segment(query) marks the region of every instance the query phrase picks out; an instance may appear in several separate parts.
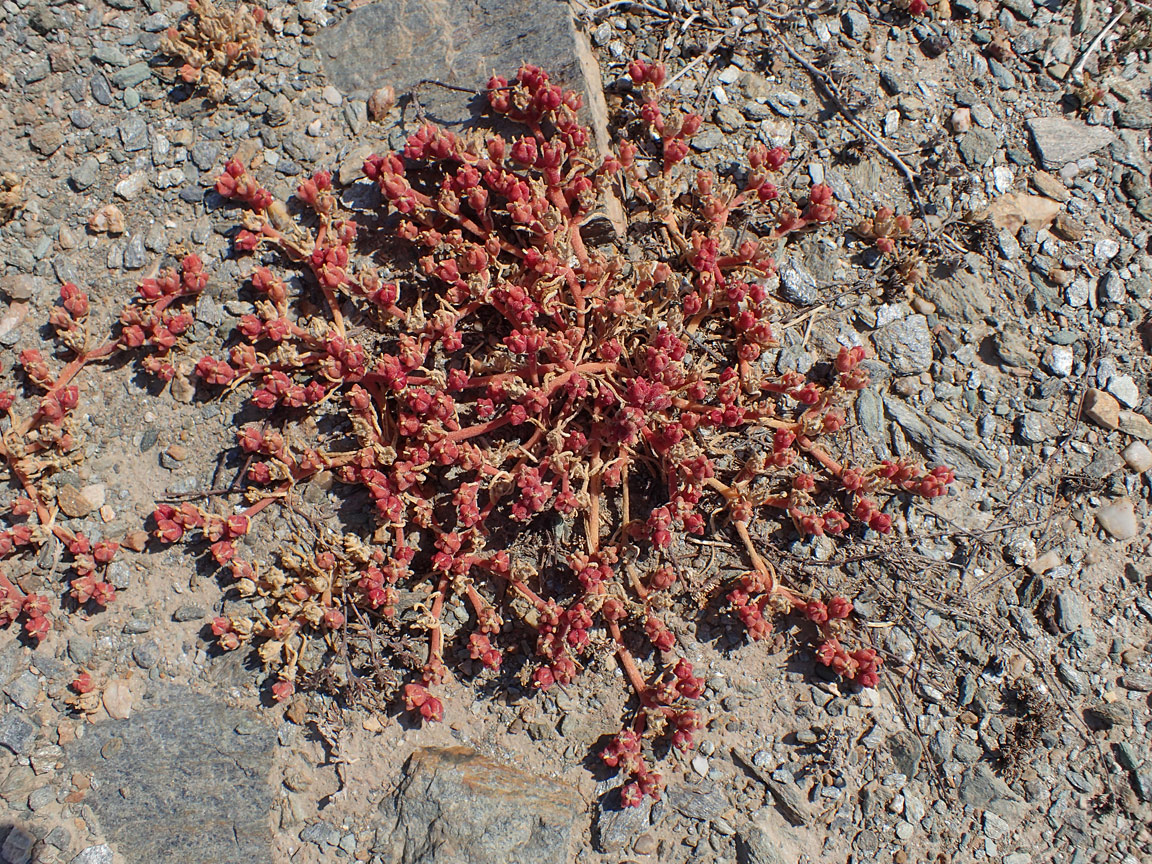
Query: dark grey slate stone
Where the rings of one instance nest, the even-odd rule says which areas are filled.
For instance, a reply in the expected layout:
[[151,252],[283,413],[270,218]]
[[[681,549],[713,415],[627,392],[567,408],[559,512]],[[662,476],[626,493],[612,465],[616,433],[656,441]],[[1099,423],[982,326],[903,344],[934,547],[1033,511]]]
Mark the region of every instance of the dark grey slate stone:
[[256,734],[237,734],[236,727],[255,718],[252,714],[202,695],[171,689],[143,706],[128,719],[89,725],[84,736],[67,747],[68,770],[90,772],[94,781],[85,802],[94,809],[106,839],[129,861],[147,861],[153,864],[186,864],[191,861],[212,861],[221,864],[249,864],[272,859],[269,815],[273,789],[267,778],[272,766],[275,729],[261,726]]
[[404,864],[453,864],[466,860],[472,864],[506,864],[510,862],[566,862],[576,820],[584,806],[574,791],[558,782],[532,775],[493,761],[465,747],[417,749],[406,764],[405,775],[391,803],[396,826],[389,833],[394,861]]
[[[320,31],[316,37],[328,79],[346,96],[365,98],[378,88],[390,84],[400,96],[411,93],[422,80],[432,79],[457,87],[481,90],[494,72],[511,78],[524,61],[541,66],[557,84],[586,91],[581,60],[581,37],[576,33],[569,4],[560,0],[383,0],[353,11],[336,26]],[[416,95],[428,119],[443,126],[467,123],[481,105],[477,97],[470,112],[470,95],[433,85],[421,85]]]

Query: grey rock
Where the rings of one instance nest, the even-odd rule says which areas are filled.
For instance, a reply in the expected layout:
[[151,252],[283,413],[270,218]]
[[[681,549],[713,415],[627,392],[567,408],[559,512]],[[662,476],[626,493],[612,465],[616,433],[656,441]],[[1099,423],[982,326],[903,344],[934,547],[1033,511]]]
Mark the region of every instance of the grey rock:
[[114,860],[114,855],[112,850],[106,843],[93,846],[87,847],[71,860],[70,864],[113,864]]
[[95,120],[91,112],[83,108],[79,108],[69,112],[69,119],[74,128],[83,130],[91,127]]
[[923,746],[918,736],[910,731],[902,731],[896,733],[888,738],[887,746],[896,766],[897,771],[910,779],[917,775],[919,764],[923,751]]
[[138,62],[112,73],[109,77],[112,85],[123,90],[137,86],[147,80],[151,74],[150,66],[145,62]]
[[647,831],[651,824],[652,800],[646,797],[638,807],[624,807],[620,805],[618,793],[615,791],[603,797],[597,809],[594,838],[596,849],[605,853],[616,852],[630,847],[635,838]]
[[26,710],[33,706],[40,691],[41,687],[39,678],[33,673],[26,671],[4,688],[4,692],[11,700],[15,704],[22,709]]
[[1143,761],[1129,742],[1121,742],[1116,745],[1116,755],[1118,764],[1126,770],[1135,771],[1139,768]]
[[992,158],[1000,147],[1001,139],[992,131],[980,128],[971,128],[961,139],[958,146],[962,157],[969,167],[976,168],[986,165]]
[[135,647],[132,655],[135,662],[143,669],[151,669],[159,662],[160,656],[160,651],[159,646],[154,640],[150,640]]
[[707,788],[680,785],[669,787],[666,791],[668,805],[686,817],[704,821],[714,819],[726,810],[728,806],[727,799],[723,791],[714,787]]
[[195,319],[200,322],[212,327],[218,326],[224,321],[223,308],[219,302],[207,294],[203,292],[197,301],[195,309]]
[[992,304],[985,286],[993,281],[987,276],[963,268],[951,273],[946,272],[935,274],[917,287],[917,294],[935,304],[938,317],[974,323],[979,322],[992,311]]
[[395,859],[403,864],[447,864],[467,860],[473,864],[504,864],[511,861],[567,861],[576,819],[583,809],[579,797],[565,785],[497,763],[465,747],[419,749],[409,759],[393,802],[396,823],[390,835]]
[[708,125],[690,141],[690,146],[698,152],[709,152],[724,143],[725,137],[721,130],[712,125]]
[[1114,112],[1114,117],[1117,125],[1126,128],[1143,130],[1152,128],[1152,104],[1146,100],[1137,98]]
[[1101,703],[1088,708],[1087,713],[1102,726],[1109,728],[1116,726],[1126,727],[1133,725],[1132,709],[1122,701]]
[[939,730],[933,736],[929,744],[929,751],[934,761],[938,764],[943,764],[952,758],[954,747],[954,742],[951,734],[945,730]]
[[321,821],[309,825],[301,831],[299,835],[300,839],[306,842],[310,842],[322,847],[327,846],[336,847],[340,844],[342,837],[341,831],[328,823]]
[[120,125],[118,130],[124,151],[133,152],[148,148],[148,131],[146,123],[141,117],[133,115],[124,120]]
[[889,364],[893,372],[899,375],[911,375],[927,371],[931,365],[933,357],[933,336],[927,324],[926,316],[916,314],[894,321],[880,328],[873,336],[878,358]]
[[1087,475],[1096,479],[1105,479],[1121,469],[1124,464],[1123,460],[1115,450],[1106,446],[1098,449],[1093,457],[1092,461],[1084,471]]
[[1079,694],[1088,691],[1089,684],[1085,676],[1071,664],[1065,661],[1057,665],[1057,673],[1059,677],[1073,692]]
[[76,191],[81,192],[88,188],[95,182],[100,179],[100,162],[96,157],[90,156],[76,166],[68,177]]
[[221,147],[219,143],[211,141],[198,141],[192,147],[189,154],[192,161],[201,171],[211,170],[216,164],[221,152]]
[[7,864],[27,864],[31,859],[31,851],[36,839],[35,835],[19,826],[13,826],[0,849],[0,858]]
[[186,604],[176,609],[172,617],[175,622],[186,622],[199,620],[203,618],[207,615],[207,611],[203,607],[193,604]]
[[112,93],[107,79],[102,73],[97,73],[92,78],[90,84],[90,89],[94,100],[98,103],[105,106],[110,105],[112,100]]
[[1072,350],[1065,346],[1056,345],[1049,348],[1045,353],[1042,361],[1044,368],[1052,374],[1061,377],[1067,377],[1072,374],[1074,363],[1074,354]]
[[1121,179],[1121,189],[1130,200],[1134,211],[1142,218],[1148,221],[1152,221],[1152,185],[1141,171],[1127,171]]
[[1148,692],[1152,691],[1152,674],[1145,673],[1136,671],[1132,671],[1125,674],[1121,680],[1122,685],[1128,690],[1140,692]]
[[1059,430],[1046,414],[1038,412],[1028,412],[1018,419],[1017,428],[1020,439],[1024,442],[1030,444],[1041,443],[1055,439],[1059,434]]
[[1098,285],[1098,294],[1100,301],[1117,304],[1123,303],[1126,298],[1126,288],[1124,282],[1115,271],[1108,271],[1101,279]]
[[54,801],[56,797],[56,790],[49,786],[45,786],[35,790],[28,797],[28,805],[29,809],[35,812],[41,810]]
[[45,838],[46,843],[59,849],[66,850],[71,846],[71,835],[67,828],[61,825],[57,825],[48,834]]
[[1113,136],[1106,128],[1099,126],[1090,126],[1082,122],[1055,117],[1028,119],[1027,125],[1043,166],[1048,169],[1059,169],[1064,165],[1087,156],[1111,143]]
[[841,21],[844,33],[850,38],[859,40],[867,36],[870,31],[870,22],[867,16],[855,9],[850,9],[841,16]]
[[69,637],[67,647],[69,659],[73,662],[82,666],[86,665],[90,662],[94,648],[94,642],[91,638],[79,635]]
[[793,864],[799,859],[799,852],[794,841],[773,825],[772,814],[765,808],[753,816],[749,826],[737,835],[736,846],[737,860],[738,864]]
[[952,466],[959,476],[976,479],[983,476],[985,472],[998,472],[1001,467],[999,462],[976,443],[970,441],[954,428],[924,415],[905,403],[896,394],[885,394],[883,398],[886,413],[899,424],[901,429],[911,441],[928,452],[935,461]]
[[1065,633],[1075,632],[1085,627],[1087,623],[1087,618],[1081,597],[1078,593],[1068,588],[1058,593],[1055,602],[1055,621],[1060,630]]
[[779,274],[781,293],[785,300],[800,306],[810,306],[818,302],[819,296],[816,280],[806,267],[790,260],[780,268]]
[[127,67],[131,62],[127,56],[115,46],[105,45],[100,45],[93,50],[92,57],[96,60],[106,65],[117,67]]
[[1134,408],[1139,405],[1141,398],[1139,388],[1132,376],[1128,375],[1114,375],[1109,379],[1106,390],[1112,395],[1123,405],[1130,408]]
[[143,268],[147,262],[147,253],[145,248],[143,235],[137,233],[131,237],[125,247],[123,255],[123,267],[127,270],[138,270]]
[[1033,0],[1002,0],[1002,5],[1010,10],[1019,17],[1026,20],[1032,18],[1036,11],[1036,6]]
[[17,712],[10,711],[0,719],[0,744],[10,750],[17,755],[26,755],[30,753],[38,731],[37,727]]
[[1012,799],[1014,795],[1004,781],[994,775],[990,767],[983,763],[977,763],[967,770],[958,790],[960,801],[975,808],[987,809],[1000,799]]
[[855,404],[855,410],[858,424],[872,445],[879,448],[884,452],[888,451],[887,438],[887,431],[884,420],[883,402],[874,388],[867,388],[860,391]]
[[1133,772],[1132,777],[1133,788],[1141,799],[1146,802],[1152,803],[1152,771],[1147,772]]
[[[549,4],[547,14],[526,15],[522,4],[508,0],[461,0],[452,4],[426,3],[419,0],[385,0],[355,10],[334,26],[323,29],[315,36],[328,80],[346,97],[366,98],[385,81],[399,93],[409,93],[425,78],[474,89],[483,89],[493,72],[511,77],[523,62],[535,63],[546,69],[556,82],[599,99],[599,83],[585,84],[583,70],[599,67],[582,64],[583,40],[577,33],[568,4]],[[436,87],[420,87],[416,93],[429,120],[446,126],[470,122],[483,99],[466,100],[460,93]]]
[[[94,781],[85,802],[93,808],[106,839],[117,847],[125,860],[172,864],[185,864],[190,861],[271,861],[271,835],[267,816],[272,804],[271,768],[276,731],[264,726],[258,733],[239,736],[233,729],[254,716],[213,699],[172,687],[158,692],[155,698],[136,709],[129,720],[110,720],[87,728],[85,736],[67,745],[68,770],[90,772]],[[120,747],[104,749],[112,739],[121,739]]]

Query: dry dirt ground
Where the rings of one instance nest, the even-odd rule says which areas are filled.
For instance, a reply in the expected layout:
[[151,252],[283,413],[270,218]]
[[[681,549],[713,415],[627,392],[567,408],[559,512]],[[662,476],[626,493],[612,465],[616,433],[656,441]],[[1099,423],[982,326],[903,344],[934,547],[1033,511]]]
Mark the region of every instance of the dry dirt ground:
[[[1146,3],[942,0],[916,18],[889,2],[776,3],[650,0],[570,9],[598,59],[611,113],[630,57],[663,59],[681,97],[706,119],[690,159],[724,171],[756,140],[792,150],[792,187],[828,182],[840,206],[840,227],[781,248],[779,345],[766,365],[805,371],[844,344],[868,345],[875,382],[858,401],[851,447],[864,454],[908,456],[957,467],[958,487],[944,500],[899,502],[894,535],[802,539],[784,524],[761,527],[776,568],[798,589],[832,589],[855,598],[862,629],[886,658],[879,688],[864,691],[822,675],[799,625],[781,622],[775,640],[750,645],[725,614],[684,608],[676,636],[708,683],[699,749],[663,761],[669,792],[660,804],[620,812],[594,749],[619,728],[627,693],[611,655],[550,694],[490,689],[463,673],[444,687],[445,722],[417,727],[394,708],[374,712],[329,680],[284,706],[271,702],[258,660],[213,649],[209,622],[235,602],[201,549],[181,545],[123,552],[109,577],[121,591],[106,611],[68,611],[51,552],[0,560],[7,578],[52,597],[54,629],[35,647],[12,626],[0,632],[2,855],[12,862],[190,861],[187,830],[205,860],[335,861],[490,861],[482,832],[513,832],[493,812],[568,809],[570,837],[535,838],[507,861],[553,861],[567,842],[575,862],[883,861],[1152,862],[1152,558],[1150,554],[1152,279],[1150,159],[1152,18]],[[348,20],[359,3],[271,3],[258,62],[228,77],[220,104],[189,96],[162,60],[161,33],[188,12],[183,1],[4,2],[0,7],[0,163],[23,187],[0,232],[0,357],[3,389],[21,386],[15,357],[29,346],[54,355],[46,320],[66,279],[91,292],[94,328],[109,327],[141,277],[194,248],[211,276],[187,338],[192,348],[217,345],[248,307],[226,236],[236,218],[207,192],[228,157],[241,151],[277,193],[319,168],[346,166],[340,182],[352,182],[365,150],[395,147],[416,127],[412,102],[370,121],[363,93],[342,92],[324,33]],[[130,360],[88,368],[79,380],[78,459],[43,478],[61,502],[61,525],[117,540],[144,528],[156,502],[227,486],[239,467],[232,429],[244,399],[158,385]],[[417,749],[461,745],[527,773],[551,798],[525,805],[520,780],[445,796],[421,811],[407,799]],[[334,489],[312,488],[261,515],[247,548],[258,559],[327,531],[372,533],[360,509]],[[203,695],[231,744],[226,783],[260,805],[252,817],[198,769],[197,751],[163,743],[198,721],[148,737],[150,725],[180,693]],[[925,279],[909,289],[848,228],[883,204],[917,217]],[[748,565],[722,526],[706,543],[677,548],[686,568],[717,587]],[[396,843],[402,809],[446,815],[472,852],[458,852],[430,827],[430,843]],[[138,781],[103,781],[122,746],[176,755],[142,762]],[[87,718],[64,702],[77,670],[90,670],[104,699]],[[146,796],[183,788],[203,806],[151,823]],[[91,215],[111,202],[128,223],[120,234],[92,230]],[[435,28],[413,4],[395,3],[389,14]],[[424,78],[447,78],[448,61],[430,49]],[[539,0],[525,16],[567,14],[569,6]],[[17,495],[11,471],[0,465],[0,503]],[[141,819],[116,819],[135,793]]]

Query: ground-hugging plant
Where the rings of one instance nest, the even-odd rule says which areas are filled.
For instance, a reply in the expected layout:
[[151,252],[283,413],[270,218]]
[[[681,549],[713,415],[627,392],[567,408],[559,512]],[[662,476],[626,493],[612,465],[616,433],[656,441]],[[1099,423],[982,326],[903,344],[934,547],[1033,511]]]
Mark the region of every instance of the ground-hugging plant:
[[[581,98],[554,85],[540,69],[525,65],[512,83],[494,77],[486,91],[491,114],[524,129],[517,137],[474,134],[465,139],[427,125],[410,137],[403,152],[369,157],[363,170],[380,192],[377,205],[354,211],[340,202],[325,171],[299,185],[294,212],[233,159],[215,189],[244,208],[235,250],[258,257],[248,283],[258,299],[225,355],[198,357],[194,372],[210,391],[245,389],[262,421],[238,429],[238,444],[247,461],[248,502],[227,513],[190,502],[157,507],[154,534],[164,543],[201,537],[252,609],[212,623],[222,649],[257,645],[281,701],[295,692],[302,656],[317,642],[335,647],[352,630],[400,628],[401,594],[422,598],[404,628],[426,635],[426,653],[401,692],[406,708],[433,722],[444,715],[437,689],[453,664],[448,603],[463,597],[471,620],[454,636],[481,675],[494,675],[526,637],[530,659],[522,682],[543,690],[568,683],[605,646],[614,653],[634,693],[624,728],[601,755],[624,776],[623,803],[659,795],[663,780],[652,766],[655,745],[691,748],[703,685],[666,623],[684,576],[670,556],[677,535],[705,533],[713,516],[739,539],[750,570],[725,590],[724,602],[754,641],[767,636],[778,613],[796,612],[816,626],[819,661],[864,686],[876,685],[880,659],[870,647],[852,648],[852,604],[842,597],[810,598],[783,583],[756,547],[754,522],[765,513],[783,513],[801,535],[841,535],[859,525],[887,534],[892,521],[880,504],[893,493],[943,495],[953,474],[900,461],[853,467],[837,459],[835,441],[848,422],[853,395],[867,384],[861,346],[844,346],[824,376],[772,375],[761,365],[777,307],[765,280],[776,268],[771,253],[792,234],[832,223],[837,213],[829,187],[816,184],[798,204],[769,182],[788,154],[756,145],[740,185],[684,164],[701,118],[661,105],[662,66],[634,62],[631,119],[612,155],[599,154],[578,115]],[[378,529],[370,539],[347,534],[337,543],[284,549],[275,564],[244,560],[239,543],[257,514],[324,472],[371,497]],[[184,307],[204,284],[200,259],[189,257],[175,270],[147,280],[122,316],[118,348],[142,351],[144,368],[166,380],[180,375],[181,335],[192,322]],[[560,518],[574,527],[560,567],[551,567],[506,538]],[[595,247],[580,229],[610,192],[625,203],[628,236]]]
[[[26,348],[18,356],[25,384],[24,397],[15,389],[0,390],[0,461],[19,493],[5,506],[7,526],[0,531],[0,627],[19,621],[27,638],[37,644],[51,630],[53,601],[30,567],[31,560],[48,556],[51,563],[43,569],[55,570],[61,563],[66,584],[66,603],[75,607],[104,608],[115,598],[116,588],[105,578],[108,565],[119,552],[120,542],[108,540],[93,543],[84,533],[74,532],[57,523],[58,508],[53,475],[79,460],[81,450],[70,425],[81,396],[75,379],[87,365],[110,357],[122,348],[118,339],[93,340],[89,325],[89,298],[74,283],[63,284],[59,303],[48,316],[62,351],[71,359],[55,374],[38,349]],[[189,278],[201,289],[203,276]],[[186,263],[189,273],[195,268],[191,259]]]
[[181,60],[178,72],[180,79],[199,88],[213,102],[222,102],[226,93],[225,79],[238,69],[255,62],[259,55],[265,12],[260,6],[248,7],[241,4],[229,4],[227,8],[218,7],[210,0],[188,0],[189,16],[177,26],[168,28],[161,43],[162,51]]

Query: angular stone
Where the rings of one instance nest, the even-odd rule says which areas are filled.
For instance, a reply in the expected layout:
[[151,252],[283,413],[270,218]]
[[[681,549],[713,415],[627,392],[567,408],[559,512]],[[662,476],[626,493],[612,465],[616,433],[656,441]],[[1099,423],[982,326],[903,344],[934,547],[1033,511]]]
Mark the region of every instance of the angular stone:
[[1133,501],[1129,498],[1123,497],[1102,506],[1096,513],[1097,521],[1109,535],[1118,540],[1126,540],[1135,537],[1139,530],[1139,523],[1135,513]]
[[705,821],[716,818],[728,808],[727,797],[717,788],[703,788],[691,786],[679,785],[669,787],[666,792],[668,802],[671,807],[689,818]]
[[1133,441],[1121,453],[1122,458],[1131,470],[1142,473],[1152,468],[1152,450],[1141,441]]
[[37,727],[15,711],[10,711],[0,719],[0,744],[10,750],[17,755],[26,755],[31,752],[37,733]]
[[1086,711],[1093,719],[1106,728],[1117,726],[1125,727],[1131,726],[1133,721],[1131,708],[1123,702],[1105,702],[1089,707]]
[[933,358],[933,337],[924,315],[907,315],[880,328],[873,336],[878,358],[890,365],[893,372],[898,375],[907,375],[918,374],[929,369]]
[[801,843],[793,836],[789,828],[771,807],[765,807],[752,816],[749,826],[738,834],[736,843],[737,861],[741,864],[795,864],[800,858]]
[[138,62],[112,73],[109,77],[112,84],[120,89],[125,89],[139,85],[149,78],[151,74],[151,70],[147,62]]
[[1072,197],[1070,192],[1059,178],[1047,172],[1038,170],[1033,176],[1032,181],[1038,191],[1050,198],[1062,203],[1067,201]]
[[1115,113],[1115,120],[1118,126],[1142,130],[1152,128],[1152,104],[1145,99],[1139,98],[1118,109]]
[[405,768],[405,775],[394,797],[396,827],[389,833],[394,855],[385,859],[410,864],[451,864],[466,860],[472,864],[505,864],[512,861],[567,861],[576,819],[585,809],[575,791],[555,781],[526,773],[493,761],[463,746],[444,748],[423,748],[412,754]]
[[71,860],[70,864],[113,864],[114,860],[114,855],[111,848],[106,844],[101,844],[88,847],[83,850]]
[[635,838],[647,831],[651,824],[652,800],[646,797],[638,807],[622,807],[618,794],[614,792],[604,796],[598,808],[593,839],[597,850],[607,853],[616,852],[627,848]]
[[[558,84],[585,92],[585,100],[602,98],[595,64],[576,30],[568,4],[550,4],[546,14],[532,14],[528,4],[514,0],[384,0],[354,10],[337,25],[320,31],[316,37],[328,79],[343,95],[365,98],[382,85],[392,85],[398,95],[408,94],[423,80],[435,80],[457,87],[481,91],[494,73],[511,79],[523,62],[540,65]],[[433,85],[421,85],[415,95],[428,118],[442,126],[467,123],[482,106],[482,98]]]
[[28,831],[19,826],[12,827],[0,848],[0,859],[9,864],[27,864],[31,859],[31,850],[36,841],[36,837]]
[[57,503],[66,516],[73,518],[81,518],[98,509],[104,502],[104,489],[99,490],[99,501],[94,494],[87,494],[88,486],[83,491],[69,484],[65,484],[57,491]]
[[[217,700],[174,688],[160,692],[157,698],[139,706],[130,719],[109,721],[88,726],[85,735],[67,745],[68,771],[91,773],[94,782],[84,801],[94,809],[105,839],[117,848],[126,861],[147,861],[151,864],[185,864],[190,861],[268,861],[273,859],[268,814],[273,800],[270,779],[276,730],[265,725],[255,734],[237,735],[236,726],[256,718],[250,712],[234,709]],[[105,748],[113,739],[119,739],[121,745]]]
[[29,139],[31,148],[42,156],[50,156],[63,144],[64,138],[63,132],[57,124],[41,124],[30,134]]
[[1064,165],[1082,158],[1108,145],[1113,139],[1112,133],[1102,126],[1090,126],[1083,122],[1054,117],[1028,119],[1027,123],[1034,145],[1044,167],[1048,169],[1059,169]]
[[966,164],[972,168],[978,168],[987,164],[992,158],[1000,147],[1001,138],[991,131],[974,127],[964,134],[959,143],[959,150]]
[[1119,427],[1119,405],[1115,398],[1109,394],[1096,388],[1089,388],[1085,393],[1081,410],[1083,416],[1105,429],[1114,430]]
[[1133,411],[1122,410],[1117,413],[1117,421],[1119,429],[1127,435],[1143,440],[1152,440],[1152,421],[1141,414]]
[[960,802],[975,808],[988,808],[1000,799],[1009,799],[1014,797],[1010,788],[999,778],[995,776],[989,766],[983,763],[977,763],[966,772],[958,790]]
[[779,275],[782,296],[789,302],[801,306],[808,306],[813,305],[820,299],[816,280],[810,271],[802,265],[792,261],[788,261],[780,268]]
[[920,760],[923,752],[923,747],[918,736],[911,732],[901,730],[888,738],[887,745],[895,763],[897,771],[910,779],[914,778],[918,774]]

